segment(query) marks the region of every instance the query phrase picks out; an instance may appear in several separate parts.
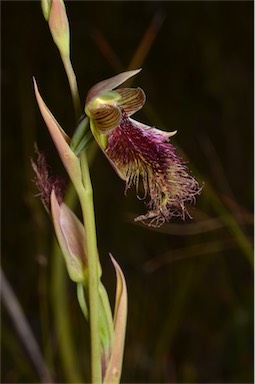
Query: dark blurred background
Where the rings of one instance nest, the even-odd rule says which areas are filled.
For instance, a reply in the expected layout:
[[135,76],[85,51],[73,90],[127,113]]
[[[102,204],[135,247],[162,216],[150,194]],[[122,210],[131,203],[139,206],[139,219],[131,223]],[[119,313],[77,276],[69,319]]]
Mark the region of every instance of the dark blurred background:
[[[133,223],[133,218],[146,210],[143,203],[137,199],[134,189],[124,196],[124,186],[101,152],[94,150],[91,171],[94,191],[99,250],[104,273],[102,278],[114,303],[115,276],[107,254],[111,252],[118,261],[126,276],[129,295],[129,312],[122,382],[202,383],[253,383],[253,239],[253,1],[162,2],[158,1],[126,2],[68,1],[66,5],[71,28],[72,61],[77,77],[82,103],[92,85],[121,71],[142,66],[144,70],[133,80],[133,85],[143,87],[147,96],[147,104],[137,115],[137,119],[165,130],[179,130],[173,141],[181,156],[188,161],[193,174],[204,187],[195,207],[189,210],[194,220],[174,221],[157,230]],[[34,155],[34,142],[44,152],[54,174],[66,176],[36,104],[31,79],[35,75],[44,100],[64,129],[71,135],[76,125],[68,84],[59,54],[52,40],[38,1],[1,1],[2,82],[2,268],[42,352],[54,382],[68,382],[75,380],[63,357],[63,344],[71,337],[75,350],[75,373],[89,382],[89,340],[88,329],[77,303],[75,287],[65,274],[61,258],[55,246],[51,223],[36,194],[30,160]],[[17,331],[18,319],[12,321],[5,304],[2,308],[1,340],[2,346],[1,382],[10,383],[40,382],[40,377]],[[59,337],[59,328],[65,321],[70,323],[68,336]],[[56,270],[60,273],[63,292],[60,298]],[[56,307],[63,305],[63,312],[56,313]]]

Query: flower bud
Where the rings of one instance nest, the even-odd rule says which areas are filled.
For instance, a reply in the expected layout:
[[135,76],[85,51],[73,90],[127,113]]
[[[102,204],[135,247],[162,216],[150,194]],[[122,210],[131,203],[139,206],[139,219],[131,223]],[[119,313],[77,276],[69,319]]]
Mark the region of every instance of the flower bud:
[[87,268],[87,262],[84,249],[85,245],[84,228],[82,224],[73,212],[68,207],[65,203],[58,204],[54,189],[51,194],[51,211],[56,235],[65,260],[67,269],[70,277],[74,282],[79,283],[84,282],[85,276],[85,271]]
[[47,21],[48,21],[50,12],[51,4],[51,0],[41,0],[41,6],[43,14],[46,20]]
[[70,39],[69,24],[64,3],[63,0],[51,0],[51,6],[50,11],[48,11],[49,7],[47,0],[44,0],[43,5],[44,3],[43,13],[44,11],[44,16],[48,17],[48,22],[49,26],[53,39],[59,50],[62,57],[69,57],[70,53]]

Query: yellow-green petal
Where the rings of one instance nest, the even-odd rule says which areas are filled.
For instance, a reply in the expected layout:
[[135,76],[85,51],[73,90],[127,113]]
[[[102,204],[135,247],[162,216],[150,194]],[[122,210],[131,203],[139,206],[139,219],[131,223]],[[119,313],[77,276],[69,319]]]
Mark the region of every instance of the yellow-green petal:
[[141,69],[136,70],[128,71],[119,74],[108,79],[102,81],[93,86],[89,91],[87,95],[87,97],[85,105],[87,106],[96,98],[107,91],[112,90],[120,85],[130,78],[135,75],[141,71]]
[[95,125],[95,123],[93,119],[90,120],[90,125],[91,131],[95,139],[102,150],[104,151],[107,147],[108,142],[107,135],[100,133],[97,129]]
[[96,129],[97,129],[102,133],[106,133],[117,127],[121,122],[122,116],[121,112],[119,108],[114,106],[105,104],[101,107],[95,108],[96,109],[88,108],[87,111],[90,117],[94,122]]
[[127,114],[129,116],[133,115],[136,112],[142,108],[145,103],[146,97],[144,91],[140,88],[120,88],[115,90],[121,97],[120,98],[117,102],[118,106],[123,108]]

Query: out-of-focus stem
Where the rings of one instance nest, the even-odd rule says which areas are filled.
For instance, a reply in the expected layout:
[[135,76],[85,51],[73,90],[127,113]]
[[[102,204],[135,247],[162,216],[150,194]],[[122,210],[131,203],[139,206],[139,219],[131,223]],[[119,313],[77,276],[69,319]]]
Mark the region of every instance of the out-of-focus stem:
[[72,332],[72,326],[70,322],[70,309],[68,308],[67,293],[67,283],[65,266],[63,256],[62,256],[57,244],[55,242],[53,250],[53,255],[52,266],[54,275],[52,279],[52,289],[53,309],[55,321],[55,325],[58,338],[60,357],[62,361],[62,367],[68,382],[73,383],[81,383],[82,381],[77,365],[77,361]]
[[51,377],[40,350],[36,340],[26,319],[23,312],[21,307],[14,293],[5,276],[4,272],[0,268],[1,292],[1,296],[6,308],[21,339],[37,371],[42,383],[51,383],[52,381]]
[[219,212],[221,216],[221,220],[224,222],[230,233],[232,233],[237,244],[239,245],[251,266],[253,268],[254,263],[253,254],[253,248],[251,243],[246,235],[234,217],[226,208],[215,193],[208,183],[206,186],[207,190],[207,194],[209,194],[211,202],[213,203],[215,210]]
[[[63,363],[62,365],[67,381],[71,383],[80,383],[83,381],[77,365],[77,360],[72,333],[72,327],[70,321],[70,310],[68,306],[67,282],[67,278],[64,260],[61,254],[61,252],[55,240],[54,241],[52,253],[53,254],[52,267],[52,284],[51,288],[52,292],[53,308],[56,330],[58,337],[60,356]],[[74,188],[70,186],[67,191],[65,198],[66,203],[74,207],[77,201]]]

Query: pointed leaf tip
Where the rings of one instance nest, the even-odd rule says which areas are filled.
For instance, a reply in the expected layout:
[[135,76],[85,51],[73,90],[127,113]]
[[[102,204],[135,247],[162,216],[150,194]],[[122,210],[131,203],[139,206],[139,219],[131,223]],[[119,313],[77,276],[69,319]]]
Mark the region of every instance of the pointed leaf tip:
[[128,115],[129,116],[133,115],[133,114],[139,110],[144,106],[146,98],[144,91],[140,88],[136,88],[120,88],[116,89],[116,92],[120,95],[120,99],[118,101],[118,106],[123,108]]
[[46,105],[43,100],[38,89],[37,84],[34,78],[33,78],[35,93],[38,105],[43,118],[51,136],[54,143],[58,151],[59,155],[66,170],[76,189],[83,188],[81,173],[80,164],[79,160],[69,146],[70,138],[66,135],[64,131],[54,117]]
[[116,261],[110,253],[110,257],[114,266],[116,272],[117,282],[115,303],[114,318],[114,339],[113,344],[111,350],[111,354],[104,378],[103,383],[106,384],[115,384],[119,383],[122,369],[123,356],[124,350],[125,336],[126,330],[127,308],[127,289],[125,280],[124,275],[120,267]]

